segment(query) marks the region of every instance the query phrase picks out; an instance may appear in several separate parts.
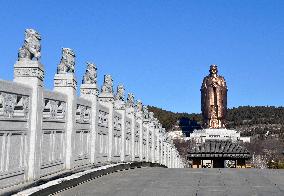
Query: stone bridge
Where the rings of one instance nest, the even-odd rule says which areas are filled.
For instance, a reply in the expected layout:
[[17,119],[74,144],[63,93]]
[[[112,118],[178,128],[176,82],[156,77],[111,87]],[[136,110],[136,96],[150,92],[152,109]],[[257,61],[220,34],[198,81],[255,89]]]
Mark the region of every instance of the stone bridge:
[[40,61],[41,53],[40,34],[32,29],[26,29],[23,46],[19,49],[18,58],[14,66],[14,81],[0,81],[0,194],[9,194],[39,184],[44,179],[54,179],[71,174],[90,171],[95,168],[118,163],[129,165],[134,163],[153,164],[170,168],[183,168],[184,164],[180,157],[178,152],[159,121],[154,116],[139,100],[135,101],[133,93],[128,93],[126,101],[124,97],[124,85],[119,85],[115,94],[113,90],[113,78],[109,75],[105,75],[103,85],[100,89],[97,85],[97,69],[94,63],[88,62],[80,89],[80,96],[77,96],[77,81],[75,75],[75,52],[69,48],[62,48],[62,57],[58,64],[57,73],[54,77],[54,87],[52,91],[44,89],[44,67]]
[[133,93],[129,93],[125,101],[123,84],[118,86],[115,94],[113,90],[113,81],[111,75],[105,75],[103,84],[99,91],[97,84],[97,69],[94,63],[88,62],[80,89],[80,96],[77,96],[77,81],[75,77],[75,52],[69,48],[62,48],[62,57],[58,64],[57,73],[54,77],[54,87],[52,91],[44,89],[44,67],[40,62],[41,53],[40,34],[32,29],[27,29],[23,46],[19,49],[18,58],[14,66],[14,81],[0,81],[0,195],[63,195],[136,196],[140,196],[225,195],[284,195],[284,170],[224,169],[194,169],[184,168],[185,164],[172,142],[159,122],[141,101],[135,101]]

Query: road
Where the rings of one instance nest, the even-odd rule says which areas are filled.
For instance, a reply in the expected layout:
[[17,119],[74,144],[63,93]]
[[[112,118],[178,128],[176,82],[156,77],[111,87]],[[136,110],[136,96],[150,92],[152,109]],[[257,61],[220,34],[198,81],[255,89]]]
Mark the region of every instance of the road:
[[219,196],[223,195],[238,196],[284,196],[284,170],[268,170],[246,169],[177,169],[155,168],[139,168],[137,169],[120,171],[95,179],[59,193],[56,195],[69,196],[88,196],[92,195],[97,196],[188,196],[192,195],[197,196]]

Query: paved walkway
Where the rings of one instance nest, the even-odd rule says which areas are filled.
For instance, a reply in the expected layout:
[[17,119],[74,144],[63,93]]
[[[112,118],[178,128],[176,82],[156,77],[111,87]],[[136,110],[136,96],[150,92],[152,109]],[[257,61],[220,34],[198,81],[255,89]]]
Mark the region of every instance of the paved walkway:
[[191,196],[189,195],[200,196],[206,195],[215,196],[225,195],[236,196],[260,196],[284,196],[284,170],[267,170],[245,169],[176,169],[154,168],[142,168],[138,169],[121,171],[95,179],[60,193],[57,195],[70,196],[74,195],[87,196],[91,195],[98,196]]

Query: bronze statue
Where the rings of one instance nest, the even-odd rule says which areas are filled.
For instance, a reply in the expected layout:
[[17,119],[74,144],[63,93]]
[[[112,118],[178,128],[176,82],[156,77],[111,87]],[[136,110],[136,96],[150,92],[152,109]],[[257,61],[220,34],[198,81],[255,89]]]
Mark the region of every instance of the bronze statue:
[[224,77],[218,75],[218,69],[216,65],[211,65],[209,70],[210,74],[204,78],[201,89],[201,108],[204,122],[204,126],[207,128],[225,128],[225,121],[227,110],[227,91],[228,91]]

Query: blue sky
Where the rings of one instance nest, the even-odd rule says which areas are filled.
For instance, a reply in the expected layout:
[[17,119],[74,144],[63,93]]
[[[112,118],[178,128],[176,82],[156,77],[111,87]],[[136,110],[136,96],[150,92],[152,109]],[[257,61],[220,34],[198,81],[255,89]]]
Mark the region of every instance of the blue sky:
[[53,90],[53,79],[61,54],[61,47],[68,47],[73,48],[77,56],[76,61],[76,74],[79,86],[86,67],[85,61],[92,61],[96,63],[98,68],[98,81],[101,86],[104,74],[112,74],[115,86],[120,83],[125,85],[127,92],[133,92],[136,98],[141,99],[144,104],[157,106],[169,110],[177,112],[200,112],[200,88],[203,77],[208,74],[209,64],[217,64],[219,68],[219,73],[225,77],[229,88],[228,97],[228,107],[235,107],[245,105],[265,105],[284,106],[284,0],[252,0],[248,1],[232,0],[200,0],[192,1],[186,0],[168,1],[164,0],[126,1],[85,1],[45,1],[41,0],[33,1],[22,1],[11,0],[0,3],[0,78],[6,80],[13,80],[13,65],[17,58],[18,48],[22,46],[25,28],[35,28],[42,36],[42,57],[41,61],[45,66],[45,87]]

